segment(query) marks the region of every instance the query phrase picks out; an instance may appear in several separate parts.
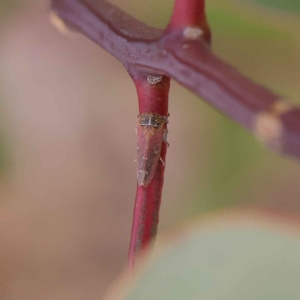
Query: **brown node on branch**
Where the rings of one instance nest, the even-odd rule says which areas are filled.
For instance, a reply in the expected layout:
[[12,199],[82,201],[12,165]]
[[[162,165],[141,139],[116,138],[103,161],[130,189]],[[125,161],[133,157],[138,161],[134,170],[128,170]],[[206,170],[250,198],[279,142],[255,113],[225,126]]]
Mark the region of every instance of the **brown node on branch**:
[[274,102],[268,110],[260,112],[255,118],[254,125],[254,132],[259,141],[274,150],[280,152],[284,152],[284,139],[283,141],[284,133],[284,125],[281,118],[283,115],[289,112],[295,108],[287,102],[283,100],[279,100]]

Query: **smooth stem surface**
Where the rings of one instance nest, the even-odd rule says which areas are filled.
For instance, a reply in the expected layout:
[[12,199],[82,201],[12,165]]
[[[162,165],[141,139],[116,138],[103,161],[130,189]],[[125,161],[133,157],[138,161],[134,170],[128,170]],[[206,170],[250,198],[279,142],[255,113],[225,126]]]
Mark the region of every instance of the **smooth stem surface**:
[[[176,0],[173,15],[166,31],[147,26],[104,0],[51,0],[51,7],[56,16],[64,21],[68,28],[74,28],[102,47],[122,62],[131,75],[136,85],[139,99],[139,113],[151,112],[166,116],[168,112],[168,104],[169,76],[176,81],[205,100],[211,105],[252,132],[259,140],[271,148],[281,153],[292,155],[300,159],[300,109],[292,105],[283,97],[253,82],[241,74],[214,54],[208,44],[210,40],[210,31],[206,20],[204,8],[204,0]],[[136,254],[147,247],[156,234],[163,181],[164,167],[160,163],[148,188],[138,187],[137,192],[129,255],[131,269],[135,264]],[[164,75],[162,82],[152,86],[147,83],[147,74],[153,75],[157,74]],[[161,157],[165,161],[166,149],[165,143],[162,148]]]
[[[148,247],[151,242],[155,239],[156,235],[159,218],[159,211],[161,200],[164,177],[165,166],[160,162],[159,162],[153,178],[148,187],[141,186],[137,186],[133,221],[129,253],[129,268],[131,272],[135,264],[137,255],[142,251]],[[131,75],[135,83],[138,95],[139,105],[139,113],[147,113],[152,112],[164,116],[168,116],[168,96],[170,85],[170,78],[163,76],[161,82],[152,85],[147,82],[147,74],[141,73],[132,73]],[[166,160],[166,143],[163,143],[160,156],[165,163]]]
[[190,27],[196,27],[201,28],[204,32],[204,39],[209,43],[211,39],[211,33],[206,19],[205,8],[205,0],[175,0],[174,10],[169,24],[166,31],[167,33],[174,29],[183,29]]
[[202,39],[189,39],[183,36],[182,29],[176,27],[169,31],[164,31],[148,26],[132,17],[104,0],[51,0],[53,12],[70,27],[74,28],[101,46],[123,63],[127,69],[138,68],[168,76],[199,96],[231,119],[248,129],[263,143],[276,151],[294,156],[300,159],[300,109],[289,104],[287,99],[253,82],[241,74],[232,67],[217,57]]

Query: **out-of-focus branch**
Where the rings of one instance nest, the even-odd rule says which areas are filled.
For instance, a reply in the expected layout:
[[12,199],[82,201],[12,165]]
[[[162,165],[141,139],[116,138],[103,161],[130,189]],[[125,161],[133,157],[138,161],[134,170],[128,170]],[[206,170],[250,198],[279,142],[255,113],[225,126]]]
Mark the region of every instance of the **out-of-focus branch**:
[[146,73],[152,73],[166,75],[172,78],[201,97],[235,121],[252,131],[260,140],[274,149],[300,158],[300,110],[290,105],[281,97],[254,83],[218,58],[212,53],[201,32],[187,32],[183,29],[175,26],[163,35],[163,31],[150,27],[135,19],[109,3],[99,0],[52,0],[52,9],[68,26],[76,29],[108,51],[123,63],[127,69],[134,68]]

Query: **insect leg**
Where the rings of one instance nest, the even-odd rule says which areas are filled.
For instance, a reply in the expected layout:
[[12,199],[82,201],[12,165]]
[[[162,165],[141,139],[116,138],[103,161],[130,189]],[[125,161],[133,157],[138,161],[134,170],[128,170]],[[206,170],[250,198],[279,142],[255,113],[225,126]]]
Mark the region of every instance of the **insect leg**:
[[167,138],[168,133],[167,129],[164,129],[163,136],[163,140],[166,144],[168,148],[170,144],[168,143]]

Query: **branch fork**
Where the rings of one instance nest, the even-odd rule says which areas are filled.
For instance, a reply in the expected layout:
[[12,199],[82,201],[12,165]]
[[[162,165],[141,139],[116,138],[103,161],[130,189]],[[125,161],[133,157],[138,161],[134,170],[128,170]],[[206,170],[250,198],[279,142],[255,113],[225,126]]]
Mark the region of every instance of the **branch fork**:
[[[52,20],[65,34],[68,29],[74,29],[89,38],[109,52],[123,63],[135,84],[139,102],[139,114],[152,113],[161,116],[168,116],[168,95],[171,78],[198,95],[230,118],[248,129],[264,144],[276,151],[300,158],[300,109],[288,103],[284,98],[253,82],[214,55],[210,48],[211,32],[206,17],[204,0],[175,0],[174,10],[169,24],[165,30],[150,27],[132,17],[104,0],[50,0],[53,14]],[[158,162],[153,178],[148,186],[137,186],[136,200],[129,255],[130,267],[133,268],[138,253],[148,247],[149,243],[154,239],[156,234],[163,182],[164,166]],[[166,150],[166,143],[162,143],[160,157],[165,162]]]

